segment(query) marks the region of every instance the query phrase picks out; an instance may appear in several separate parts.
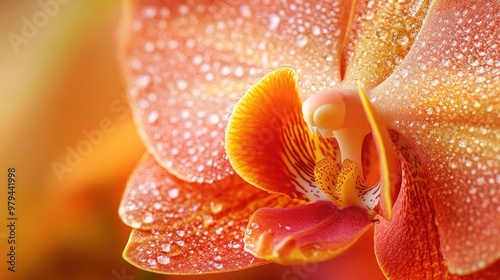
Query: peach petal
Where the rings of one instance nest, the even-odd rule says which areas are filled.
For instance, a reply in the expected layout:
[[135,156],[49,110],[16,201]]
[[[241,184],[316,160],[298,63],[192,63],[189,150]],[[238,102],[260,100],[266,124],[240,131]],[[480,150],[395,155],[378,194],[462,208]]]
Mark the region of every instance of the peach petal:
[[403,63],[385,82],[371,92],[371,101],[389,127],[393,127],[409,141],[409,146],[417,154],[428,179],[428,192],[435,210],[440,240],[440,248],[447,266],[452,273],[467,274],[480,270],[497,261],[500,256],[500,176],[500,98],[500,49],[498,43],[500,39],[500,2],[467,1],[458,3],[453,1],[435,1],[420,33]]
[[246,85],[254,82],[269,69],[285,65],[295,66],[305,81],[302,86],[304,96],[335,86],[340,82],[340,51],[342,39],[345,35],[351,1],[333,2],[301,1],[292,5],[282,2],[258,0],[254,1],[186,1],[172,0],[156,1],[139,0],[129,1],[123,37],[122,63],[128,84],[128,90],[136,122],[150,152],[162,166],[177,176],[188,181],[209,182],[222,178],[233,172],[229,163],[224,157],[224,129],[230,110],[238,96],[244,93]]
[[160,273],[179,274],[208,273],[235,270],[267,263],[254,258],[243,250],[243,240],[245,228],[253,212],[262,207],[285,207],[301,205],[301,201],[293,201],[285,196],[271,195],[249,185],[235,175],[213,184],[200,184],[183,182],[167,172],[150,155],[146,155],[130,179],[119,209],[119,214],[124,222],[134,228],[124,253],[125,259],[143,269]]

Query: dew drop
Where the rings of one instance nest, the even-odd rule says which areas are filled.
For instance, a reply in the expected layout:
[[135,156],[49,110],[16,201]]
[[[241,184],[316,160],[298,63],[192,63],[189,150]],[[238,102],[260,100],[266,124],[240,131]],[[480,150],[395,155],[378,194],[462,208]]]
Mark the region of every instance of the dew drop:
[[148,75],[138,75],[135,80],[135,84],[140,88],[144,88],[148,86],[149,85],[151,81],[151,77]]
[[297,34],[296,41],[296,45],[300,48],[304,47],[306,46],[308,42],[308,38],[307,36],[303,34],[299,34],[298,36]]
[[174,189],[170,189],[168,192],[169,197],[173,199],[177,198],[179,195],[179,190],[176,188],[172,188]]
[[270,14],[268,18],[268,27],[270,30],[274,30],[279,26],[280,22],[280,17],[278,15],[274,14]]
[[162,244],[161,249],[163,252],[168,252],[166,253],[170,252],[171,248],[170,244]]
[[159,117],[159,113],[156,111],[152,111],[148,116],[147,118],[147,122],[151,124],[155,123],[158,119]]
[[184,80],[179,80],[176,85],[179,90],[184,90],[188,87],[188,83]]
[[214,267],[217,269],[222,269],[223,267],[222,263],[214,262]]
[[319,27],[315,25],[316,26],[312,26],[311,29],[313,35],[317,36],[321,34],[321,30],[320,27]]
[[223,205],[220,203],[211,202],[210,204],[210,208],[213,214],[217,214],[221,212],[223,208]]
[[143,219],[143,223],[148,224],[152,223],[154,220],[154,219],[151,213],[147,213]]
[[157,257],[157,261],[161,264],[165,265],[170,263],[170,258],[168,256],[162,255],[160,255]]
[[246,18],[250,18],[252,15],[252,13],[250,7],[246,4],[244,4],[239,7],[239,11],[241,15],[242,16]]

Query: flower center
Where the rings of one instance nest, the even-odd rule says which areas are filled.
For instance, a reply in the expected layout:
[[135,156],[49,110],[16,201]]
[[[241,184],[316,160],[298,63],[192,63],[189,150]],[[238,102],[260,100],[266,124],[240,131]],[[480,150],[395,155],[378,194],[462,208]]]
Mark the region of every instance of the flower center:
[[[356,91],[348,89],[340,89],[327,91],[313,95],[306,100],[302,106],[303,117],[312,133],[325,138],[335,137],[340,148],[341,160],[340,166],[333,158],[324,158],[317,162],[314,171],[315,180],[317,185],[329,198],[338,207],[359,206],[373,211],[378,203],[380,195],[380,182],[378,178],[364,178],[362,159],[362,150],[365,139],[371,131],[370,124],[367,118],[360,100]],[[375,182],[372,186],[367,186],[365,182]]]

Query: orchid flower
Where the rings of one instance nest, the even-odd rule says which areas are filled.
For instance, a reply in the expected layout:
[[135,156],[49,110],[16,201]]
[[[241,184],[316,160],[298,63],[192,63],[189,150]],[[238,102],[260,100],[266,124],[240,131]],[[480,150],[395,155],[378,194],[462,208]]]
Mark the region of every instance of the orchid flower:
[[383,273],[390,279],[497,279],[500,275],[500,57],[500,2],[435,0],[400,1],[155,1],[138,0],[128,3],[122,58],[135,119],[148,151],[129,181],[119,212],[124,222],[134,228],[123,256],[137,267],[161,273],[204,273],[229,271],[262,264],[270,261],[291,265],[322,261],[335,256],[347,249],[370,227],[374,227],[375,253]]

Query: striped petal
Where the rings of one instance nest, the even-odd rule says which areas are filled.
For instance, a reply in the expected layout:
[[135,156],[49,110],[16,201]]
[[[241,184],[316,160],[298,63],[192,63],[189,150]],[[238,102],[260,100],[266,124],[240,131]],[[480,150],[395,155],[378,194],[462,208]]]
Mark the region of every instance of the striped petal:
[[228,115],[237,97],[244,93],[246,86],[264,75],[268,69],[287,65],[295,66],[303,79],[302,87],[304,96],[338,85],[340,78],[340,58],[342,43],[349,21],[351,1],[302,1],[292,4],[284,2],[258,0],[254,1],[227,1],[129,0],[124,31],[122,61],[128,83],[128,90],[136,122],[149,151],[162,166],[177,176],[188,181],[207,182],[220,179],[233,172],[224,155],[224,130]]
[[407,58],[389,79],[372,91],[370,96],[375,107],[387,124],[395,129],[409,141],[409,147],[417,154],[428,179],[427,188],[434,208],[440,237],[440,248],[447,266],[452,273],[467,274],[480,270],[497,261],[500,256],[500,156],[500,47],[500,1],[470,1],[458,3],[454,1],[434,1],[429,15]]
[[226,142],[226,149],[230,163],[238,174],[251,184],[268,191],[282,193],[294,198],[298,198],[313,201],[326,198],[325,194],[320,191],[314,180],[314,168],[316,163],[327,156],[338,161],[338,147],[335,140],[316,137],[312,135],[302,117],[300,100],[295,73],[291,68],[282,68],[268,74],[248,90],[235,107],[227,125]]
[[320,201],[300,207],[284,209],[263,208],[255,212],[251,219],[245,235],[245,249],[258,257],[284,264],[294,265],[322,261],[335,256],[339,254],[352,245],[369,227],[372,223],[366,210],[356,207],[338,208],[329,201]]
[[285,196],[271,195],[247,184],[235,175],[211,185],[183,182],[164,170],[150,155],[146,155],[130,179],[118,213],[124,222],[134,228],[124,252],[124,258],[134,265],[143,269],[160,273],[177,274],[208,273],[241,269],[267,263],[253,257],[244,251],[243,237],[250,217],[254,211],[262,207],[293,207],[301,205],[300,201],[293,201]]

